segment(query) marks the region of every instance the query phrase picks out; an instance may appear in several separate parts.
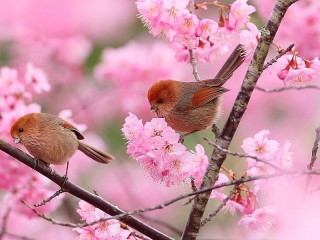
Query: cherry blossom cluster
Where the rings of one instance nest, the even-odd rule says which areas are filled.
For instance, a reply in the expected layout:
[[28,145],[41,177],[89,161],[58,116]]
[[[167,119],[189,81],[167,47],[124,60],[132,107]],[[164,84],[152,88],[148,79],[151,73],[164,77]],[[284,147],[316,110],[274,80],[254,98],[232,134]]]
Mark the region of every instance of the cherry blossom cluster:
[[296,85],[302,85],[315,79],[319,79],[320,75],[320,62],[317,56],[312,60],[306,60],[299,56],[297,52],[294,51],[290,54],[285,55],[278,59],[277,63],[275,63],[273,67],[277,72],[277,77],[285,83],[283,84]]
[[[23,74],[14,69],[7,67],[0,68],[0,137],[11,142],[10,129],[13,122],[19,117],[30,112],[40,112],[40,106],[35,103],[31,103],[32,97],[35,93],[40,93],[50,90],[50,85],[46,75],[42,69],[36,67],[31,63],[28,63]],[[53,194],[53,191],[48,190],[49,182],[41,178],[30,169],[1,151],[0,154],[0,188],[8,191],[3,198],[3,206],[10,207],[15,211],[30,217],[35,216],[32,211],[20,203],[20,199],[23,198],[31,204],[37,203]],[[48,212],[54,210],[59,203],[59,201],[53,202],[38,209],[43,212]]]
[[[96,240],[113,239],[123,240],[127,239],[136,240],[141,239],[135,236],[134,237],[132,230],[125,225],[121,224],[118,220],[109,220],[107,221],[103,221],[96,223],[96,224],[81,228],[76,228],[73,230],[80,234],[77,239],[82,240],[92,239]],[[86,223],[91,223],[100,219],[103,218],[109,217],[109,215],[103,212],[99,209],[86,202],[82,200],[79,203],[79,207],[77,211],[83,221],[84,219]]]
[[[150,29],[150,33],[155,36],[160,34],[165,36],[172,44],[172,48],[176,50],[176,58],[180,61],[189,61],[189,50],[194,50],[195,57],[197,61],[212,62],[227,53],[229,48],[227,39],[234,33],[239,31],[244,28],[250,19],[249,15],[255,11],[254,7],[247,4],[247,0],[237,0],[230,5],[216,1],[212,3],[219,9],[220,15],[218,22],[207,18],[200,18],[191,12],[188,8],[189,0],[176,1],[174,0],[138,0],[136,4],[142,20]],[[200,8],[206,8],[208,3],[195,5]]]
[[194,178],[196,186],[199,186],[205,171],[208,164],[208,160],[203,148],[199,143],[195,148],[196,152],[190,152],[184,145],[179,142],[180,135],[167,125],[167,124],[163,118],[153,118],[151,121],[144,124],[134,114],[130,113],[126,119],[122,131],[125,137],[128,141],[127,153],[139,163],[150,175],[155,181],[163,182],[168,186],[176,185],[188,179],[192,176]]
[[[238,225],[242,225],[252,230],[261,230],[266,231],[274,224],[277,211],[276,207],[271,205],[258,208],[258,194],[261,190],[265,191],[274,188],[276,184],[271,180],[260,180],[254,182],[253,190],[246,184],[240,184],[235,190],[235,192],[226,203],[225,209],[233,215],[238,211],[243,214],[238,223]],[[282,147],[277,141],[268,139],[269,131],[267,130],[262,130],[253,137],[247,138],[243,140],[242,148],[249,157],[247,159],[247,167],[246,176],[254,176],[273,173],[278,169],[289,169],[292,165],[292,154],[289,150],[291,144],[287,141]],[[230,179],[237,179],[236,175],[230,170],[226,174],[220,171],[216,185],[230,182]],[[223,191],[226,187],[222,187],[212,191],[211,197],[221,202],[228,197]],[[260,159],[273,165],[271,166],[251,158],[252,156]],[[285,184],[284,180],[277,179],[277,184]]]
[[46,75],[42,69],[35,67],[32,63],[28,63],[24,72],[23,76],[19,76],[17,70],[12,68],[6,67],[0,68],[0,134],[3,138],[7,139],[9,135],[9,130],[13,122],[16,118],[21,116],[29,112],[40,112],[40,106],[34,103],[30,103],[33,93],[41,93],[44,91],[48,92],[51,88]]
[[[291,167],[293,158],[292,154],[289,150],[291,145],[289,141],[285,142],[282,146],[276,140],[269,140],[268,136],[271,133],[267,130],[263,130],[252,136],[243,140],[242,149],[250,156],[255,156],[271,165],[256,160],[249,157],[247,159],[247,167],[246,176],[254,176],[273,173],[280,169],[287,169]],[[238,222],[239,225],[243,225],[250,229],[257,230],[268,230],[274,222],[275,214],[277,213],[277,209],[273,206],[268,206],[260,208],[257,208],[258,197],[257,194],[262,191],[265,192],[275,188],[280,184],[285,184],[285,179],[278,178],[276,183],[272,180],[260,180],[254,182],[254,191],[246,190],[247,199],[238,199],[245,208],[243,212],[244,214]]]

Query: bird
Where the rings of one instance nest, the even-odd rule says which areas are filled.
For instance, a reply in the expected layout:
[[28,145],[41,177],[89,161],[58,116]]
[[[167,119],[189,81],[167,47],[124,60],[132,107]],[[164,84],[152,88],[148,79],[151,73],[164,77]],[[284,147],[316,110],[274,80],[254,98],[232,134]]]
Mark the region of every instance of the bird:
[[92,159],[100,163],[108,164],[114,157],[107,153],[101,151],[81,141],[85,138],[80,131],[70,123],[62,119],[57,116],[46,113],[29,113],[17,119],[13,124],[10,131],[12,138],[13,136],[14,143],[24,145],[25,147],[33,157],[44,162],[48,165],[52,164],[55,165],[62,165],[69,162],[69,159],[73,156],[77,149],[79,150]]
[[210,79],[193,82],[186,82],[174,80],[160,80],[156,82],[149,88],[147,96],[151,109],[155,113],[157,117],[165,119],[168,125],[176,131],[183,133],[185,136],[198,131],[205,130],[219,119],[221,112],[221,95],[230,90],[223,87],[222,86],[232,75],[235,70],[244,62],[246,53],[243,46],[239,44],[232,53],[214,79]]

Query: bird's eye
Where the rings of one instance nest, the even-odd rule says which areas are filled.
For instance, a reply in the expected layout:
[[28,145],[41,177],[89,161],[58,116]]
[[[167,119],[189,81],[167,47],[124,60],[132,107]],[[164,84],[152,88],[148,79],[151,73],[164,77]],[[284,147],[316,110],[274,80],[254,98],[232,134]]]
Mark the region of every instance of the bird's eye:
[[18,130],[19,132],[23,132],[23,128],[20,127]]
[[159,104],[163,103],[163,100],[162,99],[158,99],[157,102]]

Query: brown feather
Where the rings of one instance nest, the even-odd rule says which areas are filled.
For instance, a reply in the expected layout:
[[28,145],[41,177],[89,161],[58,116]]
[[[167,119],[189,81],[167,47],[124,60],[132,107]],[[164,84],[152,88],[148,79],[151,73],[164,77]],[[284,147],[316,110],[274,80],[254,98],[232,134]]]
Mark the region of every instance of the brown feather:
[[198,107],[203,105],[213,100],[229,90],[225,88],[221,87],[214,87],[216,88],[210,87],[204,87],[200,89],[193,95],[192,101],[192,105],[195,107]]
[[232,75],[235,70],[244,62],[246,55],[243,45],[240,44],[236,46],[236,47],[219,71],[215,77],[215,79],[220,79],[220,84],[219,86],[223,85]]
[[111,155],[101,151],[95,148],[84,143],[79,141],[79,144],[78,149],[84,153],[86,155],[92,159],[100,163],[102,163],[106,164],[110,162],[110,160],[114,159],[115,158]]
[[79,140],[83,140],[84,138],[84,137],[79,130],[70,123],[66,121],[63,120],[62,126],[65,128],[70,130],[75,133],[75,134]]

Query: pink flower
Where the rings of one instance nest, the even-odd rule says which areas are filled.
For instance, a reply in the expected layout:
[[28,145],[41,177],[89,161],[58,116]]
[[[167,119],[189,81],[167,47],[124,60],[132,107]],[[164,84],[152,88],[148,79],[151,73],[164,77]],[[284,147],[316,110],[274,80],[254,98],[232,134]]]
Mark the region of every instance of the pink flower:
[[194,177],[195,185],[199,188],[204,175],[208,165],[208,158],[206,154],[205,153],[203,146],[199,144],[197,144],[195,148],[196,152],[196,153],[193,164],[192,173],[192,174],[193,179]]
[[277,64],[276,62],[272,68],[278,71],[277,75],[279,79],[283,80],[285,84],[296,85],[302,85],[315,79],[320,76],[320,63],[317,57],[311,61],[304,60],[300,57],[294,51],[294,55],[290,54],[285,55],[278,59]]
[[188,12],[186,12],[182,14],[177,18],[176,23],[175,30],[176,30],[178,34],[185,34],[189,36],[195,35],[199,22],[199,20],[196,15],[192,14]]
[[189,2],[189,0],[167,0],[169,1],[164,1],[164,5],[163,10],[160,15],[160,20],[168,25],[168,26],[173,27],[174,27],[176,23],[176,19],[184,13],[188,12],[188,10],[186,8]]
[[[104,239],[112,239],[117,240],[115,239],[123,240],[127,239],[132,232],[130,228],[123,228],[118,220],[110,220],[106,221],[101,221],[94,225],[81,228],[72,229],[80,234],[79,239],[84,239],[82,240],[91,239],[97,240]],[[105,217],[108,217],[109,215],[96,208],[89,204],[81,200],[79,203],[80,210],[79,208],[77,211],[84,220],[88,223],[98,220]]]
[[124,124],[122,129],[121,129],[124,135],[127,139],[128,141],[132,141],[138,139],[140,136],[143,129],[143,127],[142,120],[139,120],[136,115],[133,114],[129,112],[129,116],[125,118],[125,124]]
[[255,8],[253,6],[249,5],[247,5],[247,0],[236,0],[236,1],[232,3],[229,15],[229,20],[227,28],[230,30],[236,30],[240,29],[245,26],[245,25],[249,20],[250,19],[249,16],[251,13],[255,12]]
[[214,21],[210,19],[202,19],[199,23],[197,30],[197,34],[200,38],[205,39],[206,39],[210,36],[215,35],[218,31],[218,24]]
[[[7,193],[5,197],[6,201],[9,201],[10,205],[13,210],[30,218],[38,217],[31,209],[27,208],[24,204],[20,202],[20,198],[26,200],[29,204],[33,205],[41,202],[45,199],[51,196],[55,192],[51,190],[48,190],[48,186],[50,182],[42,176],[34,174],[30,175],[25,177],[16,187],[11,193]],[[59,205],[64,195],[61,195],[57,197],[56,196],[55,200],[37,208],[37,210],[43,213],[49,213],[55,210]]]
[[140,17],[143,18],[143,21],[146,21],[147,24],[150,23],[150,25],[154,25],[152,22],[156,21],[155,20],[160,14],[162,10],[163,6],[163,1],[155,0],[140,0],[136,1],[137,8],[140,14]]
[[[243,140],[242,148],[247,154],[259,157],[268,160],[273,159],[275,154],[278,150],[279,148],[279,144],[277,141],[271,140],[268,139],[268,135],[271,133],[267,130],[263,130],[258,133],[252,138],[247,138]],[[249,159],[248,161],[249,167],[256,162],[254,161],[256,160],[251,160]]]
[[291,168],[293,164],[293,156],[292,158],[293,153],[288,151],[291,146],[291,144],[288,140],[284,145],[283,147],[279,148],[279,149],[276,154],[275,159],[275,160],[279,165],[280,166],[284,168]]
[[257,209],[251,214],[249,214],[243,215],[240,219],[237,224],[242,225],[251,230],[257,230],[266,231],[270,229],[274,223],[275,222],[274,218],[277,211],[276,211],[275,207],[271,206],[267,206],[262,208]]
[[78,207],[77,212],[81,217],[81,219],[86,221],[87,222],[92,222],[96,220],[105,216],[106,214],[99,209],[88,203],[82,200],[80,200],[79,203],[79,209]]
[[187,151],[186,147],[179,142],[180,135],[167,125],[167,124],[163,118],[155,118],[143,125],[141,121],[134,115],[130,113],[126,120],[126,121],[122,130],[128,141],[128,146],[127,151],[148,173],[152,177],[154,181],[165,183],[168,186],[179,184],[189,178],[194,174],[198,183],[200,182],[208,163],[207,157],[204,155],[204,151],[201,145],[197,145],[196,149],[197,153],[195,155],[193,152]]
[[52,88],[51,87],[48,81],[47,77],[45,73],[42,69],[34,67],[32,63],[28,63],[26,67],[26,74],[25,78],[27,83],[31,84],[36,92],[38,93],[42,93],[42,91],[48,91]]

